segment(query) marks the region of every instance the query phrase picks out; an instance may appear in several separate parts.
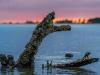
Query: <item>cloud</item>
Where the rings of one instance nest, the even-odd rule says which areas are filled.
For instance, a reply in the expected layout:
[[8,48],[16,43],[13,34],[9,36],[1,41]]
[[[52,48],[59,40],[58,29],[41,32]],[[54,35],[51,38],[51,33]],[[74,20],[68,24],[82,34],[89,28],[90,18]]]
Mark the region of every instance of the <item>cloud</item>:
[[13,18],[19,15],[20,16],[25,16],[23,17],[27,16],[26,17],[28,16],[28,18],[32,16],[37,17],[41,17],[45,15],[47,13],[53,10],[55,10],[57,13],[57,17],[70,17],[75,16],[73,17],[84,16],[100,16],[99,14],[100,12],[100,0],[0,0],[0,16],[2,16],[4,18],[11,17]]
[[[75,1],[71,0],[0,0],[3,1],[4,4],[0,5],[0,9],[1,9],[5,10],[3,9],[7,10],[7,9],[11,11],[11,10],[14,11],[12,10],[17,11],[19,10],[20,12],[22,10],[23,11],[27,10],[25,11],[38,10],[45,10],[52,9],[56,9],[56,10],[65,8],[68,9],[79,9],[77,8],[82,9],[86,9],[84,8],[88,9],[87,8],[91,9],[95,8],[93,9],[98,8],[100,7],[100,0],[73,0]],[[2,3],[1,1],[0,3]]]

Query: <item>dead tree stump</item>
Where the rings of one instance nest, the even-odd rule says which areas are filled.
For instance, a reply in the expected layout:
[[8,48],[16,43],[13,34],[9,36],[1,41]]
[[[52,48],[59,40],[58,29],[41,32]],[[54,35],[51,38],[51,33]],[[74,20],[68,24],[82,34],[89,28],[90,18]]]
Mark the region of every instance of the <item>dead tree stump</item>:
[[[31,67],[33,62],[34,62],[35,56],[37,52],[38,48],[40,45],[43,39],[48,35],[54,32],[60,31],[64,31],[71,30],[71,26],[67,25],[69,26],[54,26],[53,24],[53,20],[55,17],[55,12],[52,12],[48,14],[43,20],[40,24],[38,24],[36,28],[33,32],[32,36],[30,40],[25,47],[25,51],[24,49],[23,53],[20,54],[22,55],[20,55],[18,60],[17,60],[15,65],[12,61],[10,64],[10,66],[19,67]],[[5,65],[6,65],[9,63],[7,62]]]

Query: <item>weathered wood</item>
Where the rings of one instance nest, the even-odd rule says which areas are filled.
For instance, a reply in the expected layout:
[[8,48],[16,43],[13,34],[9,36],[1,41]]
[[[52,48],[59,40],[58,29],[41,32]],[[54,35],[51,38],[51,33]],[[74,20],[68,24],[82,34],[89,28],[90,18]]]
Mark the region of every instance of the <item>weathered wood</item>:
[[44,66],[44,63],[42,67],[45,68],[64,68],[62,69],[67,68],[72,68],[84,66],[90,64],[94,63],[99,61],[99,58],[94,58],[90,56],[91,53],[90,52],[86,52],[84,56],[82,58],[72,62],[67,63],[69,62],[65,63],[59,64],[51,64],[49,63],[45,65]]
[[60,68],[64,68],[75,67],[79,67],[83,66],[94,63],[99,61],[99,58],[94,58],[90,57],[90,52],[87,52],[84,56],[83,58],[82,56],[82,58],[72,62],[63,64],[58,64],[51,66],[53,67]]
[[62,64],[53,65],[52,67],[59,68],[65,68],[76,67],[80,67],[93,63],[98,62],[99,58],[92,58],[87,60],[81,61],[74,61],[70,63]]
[[54,26],[53,24],[53,20],[55,17],[55,12],[52,12],[48,14],[43,20],[36,28],[33,32],[32,37],[28,44],[25,46],[25,50],[23,52],[19,57],[18,61],[17,62],[17,66],[20,67],[27,67],[31,66],[33,61],[34,61],[35,57],[35,55],[37,52],[37,50],[41,43],[44,38],[51,33],[59,31],[62,31],[71,30],[71,26],[67,25],[69,26]]

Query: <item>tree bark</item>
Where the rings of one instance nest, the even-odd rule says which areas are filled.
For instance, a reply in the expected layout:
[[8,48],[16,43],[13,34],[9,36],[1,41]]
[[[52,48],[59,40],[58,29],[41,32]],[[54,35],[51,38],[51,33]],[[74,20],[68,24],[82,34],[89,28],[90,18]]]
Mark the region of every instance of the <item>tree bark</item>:
[[19,57],[17,64],[19,67],[27,67],[31,66],[33,62],[31,61],[34,61],[36,53],[37,53],[38,48],[40,45],[42,41],[45,37],[51,33],[59,31],[62,31],[71,30],[71,27],[69,26],[54,26],[53,24],[53,20],[55,17],[55,12],[52,12],[48,14],[44,19],[36,28],[33,32],[32,37],[28,44],[25,46],[25,50],[24,51]]

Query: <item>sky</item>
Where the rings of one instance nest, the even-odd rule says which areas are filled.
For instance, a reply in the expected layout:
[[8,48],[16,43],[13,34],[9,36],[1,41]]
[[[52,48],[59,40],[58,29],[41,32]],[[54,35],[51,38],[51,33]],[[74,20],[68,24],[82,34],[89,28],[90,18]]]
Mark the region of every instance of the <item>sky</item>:
[[67,18],[69,19],[84,18],[89,18],[100,17],[100,0],[0,0],[0,22],[7,22],[11,21],[16,22],[23,22],[27,20],[37,21],[43,19],[43,17],[49,13],[49,12],[54,11],[55,11],[56,15],[56,17],[59,21],[59,19],[63,19]]

